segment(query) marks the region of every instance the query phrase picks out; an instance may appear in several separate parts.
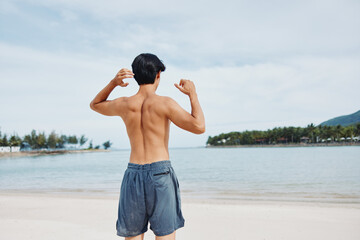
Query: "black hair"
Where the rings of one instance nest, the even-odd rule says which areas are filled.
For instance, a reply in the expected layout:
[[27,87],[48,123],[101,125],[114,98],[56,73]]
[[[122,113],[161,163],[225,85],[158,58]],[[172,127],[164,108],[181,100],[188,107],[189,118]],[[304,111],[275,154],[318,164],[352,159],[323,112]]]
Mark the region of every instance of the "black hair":
[[137,81],[138,85],[147,84],[152,84],[155,82],[156,74],[160,71],[165,71],[165,66],[157,56],[153,54],[147,53],[142,53],[135,58],[132,64],[132,70],[135,75],[134,76],[135,80]]

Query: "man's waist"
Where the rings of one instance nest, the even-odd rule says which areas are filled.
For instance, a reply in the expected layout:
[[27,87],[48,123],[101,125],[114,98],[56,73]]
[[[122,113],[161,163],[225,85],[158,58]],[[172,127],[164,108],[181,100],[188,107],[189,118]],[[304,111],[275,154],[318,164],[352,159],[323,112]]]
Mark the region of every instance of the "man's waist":
[[170,160],[160,160],[158,161],[146,163],[138,163],[130,162],[128,163],[128,167],[129,169],[140,170],[144,170],[144,171],[148,170],[152,170],[159,169],[165,167],[171,167],[171,163]]

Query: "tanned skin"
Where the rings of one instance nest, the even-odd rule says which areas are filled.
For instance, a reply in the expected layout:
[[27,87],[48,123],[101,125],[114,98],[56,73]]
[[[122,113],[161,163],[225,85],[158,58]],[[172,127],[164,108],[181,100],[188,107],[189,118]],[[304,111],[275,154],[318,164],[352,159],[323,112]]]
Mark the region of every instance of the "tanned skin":
[[[170,122],[187,131],[197,134],[201,134],[205,132],[205,118],[198,99],[195,86],[193,82],[189,80],[181,79],[179,83],[173,85],[190,98],[191,105],[191,114],[183,109],[176,101],[169,97],[165,96],[160,96],[155,93],[160,81],[160,76],[161,70],[157,73],[154,84],[148,84],[140,85],[138,91],[135,95],[128,97],[120,97],[113,100],[106,100],[116,86],[125,87],[130,84],[123,81],[127,78],[133,78],[134,74],[126,68],[122,68],[110,82],[96,96],[89,105],[91,109],[101,114],[108,116],[120,116],[123,120],[125,124],[131,147],[130,162],[137,164],[147,164],[159,161],[170,160],[168,146]],[[175,231],[172,234],[160,237],[156,236],[156,240],[175,240]],[[125,238],[127,240],[142,240],[144,237],[144,233],[135,237]]]

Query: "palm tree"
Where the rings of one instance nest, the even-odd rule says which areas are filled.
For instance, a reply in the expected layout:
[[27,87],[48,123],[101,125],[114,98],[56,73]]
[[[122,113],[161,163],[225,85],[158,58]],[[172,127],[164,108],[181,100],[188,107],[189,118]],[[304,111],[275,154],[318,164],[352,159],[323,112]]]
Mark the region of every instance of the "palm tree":
[[107,141],[103,143],[104,149],[107,149],[111,147],[112,143],[109,141]]
[[317,128],[319,133],[319,137],[321,140],[325,139],[324,129],[322,125],[319,125]]
[[354,134],[357,136],[360,136],[360,123],[357,123],[354,130]]
[[57,138],[57,133],[56,135],[55,131],[52,131],[48,137],[47,140],[47,146],[50,148],[56,148]]
[[337,141],[341,140],[340,139],[340,137],[343,130],[343,128],[339,123],[335,128],[335,133],[334,131]]
[[4,146],[9,146],[9,143],[7,138],[7,134],[4,134],[1,141],[3,147]]
[[46,139],[45,132],[42,132],[41,134],[40,132],[36,139],[36,144],[38,148],[42,148],[46,147]]
[[311,142],[314,143],[314,132],[316,128],[313,123],[312,123],[308,125],[307,128],[307,129],[309,133],[309,137],[311,137]]
[[88,140],[85,136],[86,135],[82,135],[80,138],[80,142],[79,140],[80,146],[81,146],[86,143],[87,139]]
[[346,140],[349,136],[351,139],[352,140],[353,140],[354,134],[354,127],[355,126],[351,125],[346,127],[345,128],[342,135]]
[[21,144],[21,138],[18,136],[14,134],[14,135],[11,136],[9,140],[9,142],[10,146],[20,146]]

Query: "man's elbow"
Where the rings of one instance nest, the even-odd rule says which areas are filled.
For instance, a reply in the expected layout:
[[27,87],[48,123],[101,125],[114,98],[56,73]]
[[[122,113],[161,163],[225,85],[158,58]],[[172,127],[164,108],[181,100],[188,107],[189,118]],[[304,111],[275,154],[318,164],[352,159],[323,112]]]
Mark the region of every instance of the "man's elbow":
[[92,101],[90,104],[90,108],[95,111],[95,105]]
[[201,126],[197,126],[194,132],[196,134],[201,134],[205,133],[205,125],[199,125]]

